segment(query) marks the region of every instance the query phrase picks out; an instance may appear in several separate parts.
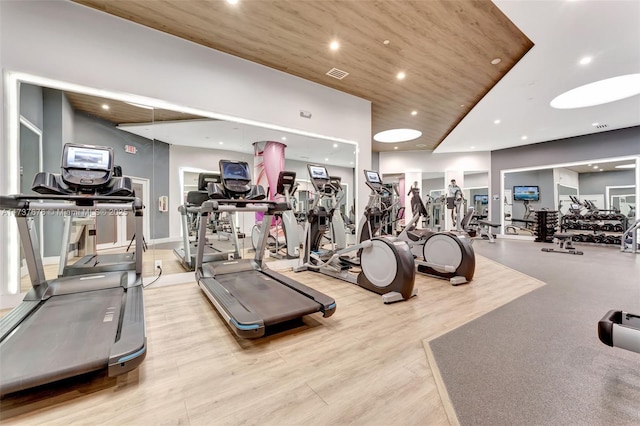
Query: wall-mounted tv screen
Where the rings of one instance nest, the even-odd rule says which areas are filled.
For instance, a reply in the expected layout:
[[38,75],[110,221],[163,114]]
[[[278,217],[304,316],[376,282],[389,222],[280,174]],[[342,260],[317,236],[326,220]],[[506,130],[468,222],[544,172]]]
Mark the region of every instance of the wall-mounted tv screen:
[[476,203],[480,203],[484,205],[488,204],[488,195],[483,195],[477,194],[475,195],[474,196],[474,202]]
[[513,197],[514,201],[539,201],[539,186],[513,186]]

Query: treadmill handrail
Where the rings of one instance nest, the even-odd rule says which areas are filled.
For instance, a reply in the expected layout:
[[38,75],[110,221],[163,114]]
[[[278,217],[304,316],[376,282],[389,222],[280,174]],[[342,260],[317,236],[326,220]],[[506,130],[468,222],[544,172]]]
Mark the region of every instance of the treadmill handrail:
[[238,211],[257,212],[278,212],[291,210],[291,205],[286,202],[269,201],[238,199],[218,199],[216,200],[208,200],[202,204],[200,212],[204,214],[211,212],[234,212]]
[[70,199],[63,197],[49,198],[54,196],[36,197],[19,195],[17,196],[0,196],[0,210],[12,210],[30,212],[39,211],[62,210],[72,210],[79,211],[83,210],[100,211],[105,211],[122,210],[133,211],[142,210],[143,207],[142,202],[138,197],[128,197],[116,198],[112,201],[103,197],[76,197],[70,202],[63,202]]

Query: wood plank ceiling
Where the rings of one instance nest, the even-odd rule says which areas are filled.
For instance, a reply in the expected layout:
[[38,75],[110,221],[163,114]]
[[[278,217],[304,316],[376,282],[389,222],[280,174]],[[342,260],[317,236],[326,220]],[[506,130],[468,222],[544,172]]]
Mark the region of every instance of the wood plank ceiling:
[[[485,0],[419,0],[415,1],[333,0],[242,0],[235,6],[222,0],[74,0],[79,3],[200,44],[372,101],[372,135],[392,128],[413,128],[423,132],[419,139],[402,143],[384,144],[373,141],[373,151],[434,149],[476,104],[517,62],[534,45],[492,2]],[[325,74],[334,67],[350,74],[339,81]],[[329,42],[339,40],[340,48],[335,51],[329,50]],[[395,77],[402,70],[407,77],[400,81]],[[498,65],[490,64],[495,57],[502,59]]]
[[[202,117],[175,111],[160,109],[150,109],[121,101],[78,93],[65,91],[65,93],[74,110],[82,111],[91,115],[96,116],[116,124],[143,123],[149,123],[163,121],[169,121],[197,119]],[[104,109],[103,104],[109,107]]]

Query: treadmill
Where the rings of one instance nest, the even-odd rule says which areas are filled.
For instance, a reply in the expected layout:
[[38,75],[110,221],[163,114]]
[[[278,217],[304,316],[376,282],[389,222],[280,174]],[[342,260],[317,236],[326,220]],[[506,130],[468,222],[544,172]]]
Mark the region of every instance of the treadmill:
[[94,371],[106,369],[110,377],[126,373],[138,367],[146,356],[146,336],[145,332],[142,277],[142,255],[136,256],[135,269],[118,271],[87,271],[86,275],[69,276],[46,280],[33,217],[38,214],[84,214],[89,210],[101,215],[122,211],[135,215],[137,247],[142,247],[142,201],[134,197],[130,178],[112,176],[113,152],[111,148],[85,145],[66,144],[63,153],[65,166],[61,175],[45,172],[37,173],[32,189],[39,195],[22,195],[0,196],[0,210],[11,211],[15,215],[32,286],[21,303],[0,320],[0,395],[6,394]]
[[[96,239],[95,222],[97,213],[89,209],[77,212],[72,215],[66,215],[64,219],[64,228],[60,256],[58,277],[73,276],[96,272],[135,270],[136,264],[135,252],[118,253],[102,254],[95,252],[84,255],[72,264],[68,264],[69,247],[75,228],[82,223],[87,224],[93,222],[91,226],[86,226],[86,232]],[[62,165],[62,175],[68,180],[75,175],[80,176],[83,171],[76,168],[73,163],[67,163],[71,158],[63,154]],[[143,238],[141,246],[136,238],[141,231],[137,230],[134,239],[136,243],[136,250],[140,247],[144,250],[146,245]],[[121,168],[110,165],[112,169],[118,169],[119,173],[112,173],[113,177],[121,177]],[[76,186],[80,193],[93,191],[90,184],[85,190]],[[40,191],[47,194],[48,189],[41,187]],[[135,196],[132,191],[124,195]],[[51,193],[56,194],[59,192],[55,189]],[[71,150],[76,149],[69,144]]]
[[262,262],[270,226],[275,213],[291,210],[290,204],[264,200],[265,196],[263,188],[258,185],[251,185],[248,163],[243,162],[220,160],[221,179],[221,184],[209,183],[208,188],[210,200],[203,203],[200,211],[199,240],[203,239],[207,229],[206,225],[208,216],[214,212],[264,212],[259,239],[254,259],[237,259],[203,263],[204,247],[200,245],[197,252],[196,277],[200,287],[237,336],[244,338],[258,338],[264,336],[267,329],[271,326],[321,311],[324,317],[329,317],[335,312],[336,306],[334,299],[270,269]]
[[220,183],[220,173],[200,173],[198,177],[198,190],[187,192],[187,202],[178,208],[181,218],[183,241],[182,247],[174,249],[174,254],[180,260],[182,267],[189,271],[194,271],[196,263],[196,253],[201,240],[203,243],[204,248],[203,263],[221,260],[236,259],[241,257],[239,248],[237,232],[232,222],[232,230],[231,241],[234,247],[233,251],[222,251],[216,248],[205,239],[198,238],[194,241],[190,241],[190,235],[195,228],[196,234],[198,229],[198,221],[193,218],[199,218],[200,208],[203,202],[209,198],[206,186],[210,183]]

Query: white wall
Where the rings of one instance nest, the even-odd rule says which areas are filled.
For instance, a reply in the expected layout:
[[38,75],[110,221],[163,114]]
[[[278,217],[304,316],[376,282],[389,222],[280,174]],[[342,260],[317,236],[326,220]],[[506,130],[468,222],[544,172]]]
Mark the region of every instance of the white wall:
[[472,171],[486,170],[490,171],[490,152],[482,152],[463,154],[458,153],[448,154],[434,154],[430,152],[422,151],[411,151],[407,152],[380,152],[380,174],[395,173],[404,173],[408,171],[437,172],[443,172],[451,170]]
[[[6,72],[18,72],[118,93],[138,95],[153,100],[163,100],[172,104],[281,126],[289,129],[359,142],[356,168],[369,168],[371,163],[371,105],[368,101],[150,29],[69,1],[50,0],[46,1],[0,1],[0,66],[6,79]],[[13,106],[0,103],[3,120],[0,162],[0,194],[15,190],[17,150],[10,142],[10,124],[17,127],[17,117],[10,116]],[[358,205],[361,211],[366,204],[368,189],[360,178]],[[7,264],[9,258],[5,248],[0,246],[0,262],[3,272],[12,267]],[[9,235],[7,219],[0,222],[0,239],[6,241]],[[8,275],[3,273],[0,277],[0,293],[5,292]],[[312,112],[312,119],[304,119],[299,116],[300,109]],[[13,89],[2,86],[2,97]]]

